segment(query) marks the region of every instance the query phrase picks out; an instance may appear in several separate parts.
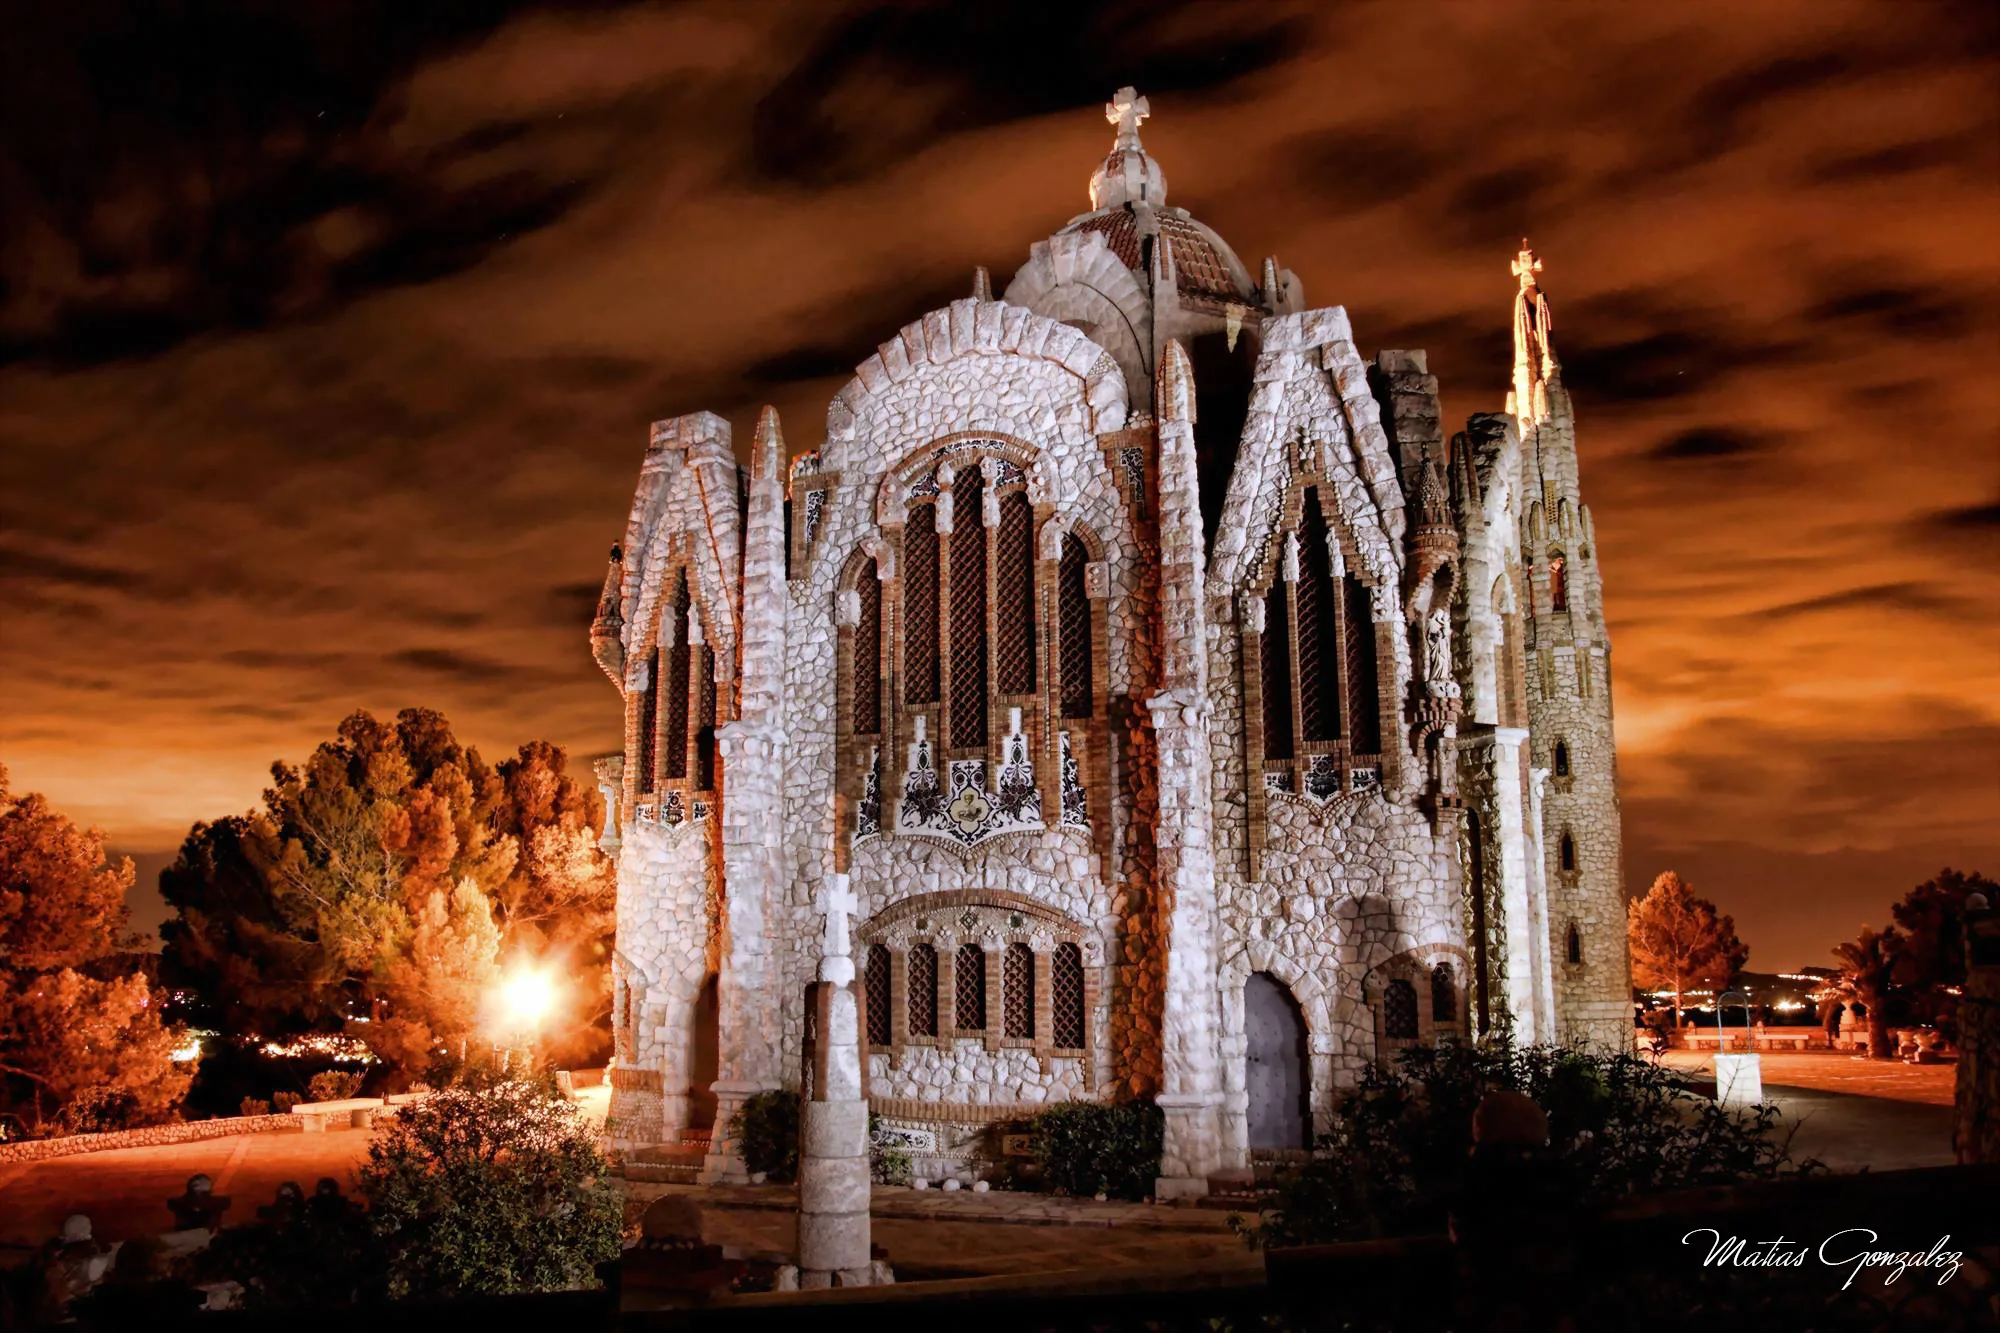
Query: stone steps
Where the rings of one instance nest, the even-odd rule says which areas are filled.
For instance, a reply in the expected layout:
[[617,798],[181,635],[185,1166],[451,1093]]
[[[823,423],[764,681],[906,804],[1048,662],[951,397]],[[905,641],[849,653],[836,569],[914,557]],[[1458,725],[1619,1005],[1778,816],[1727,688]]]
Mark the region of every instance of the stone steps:
[[707,1150],[706,1141],[694,1142],[685,1135],[679,1144],[662,1144],[634,1150],[625,1155],[623,1173],[627,1179],[663,1183],[697,1184]]

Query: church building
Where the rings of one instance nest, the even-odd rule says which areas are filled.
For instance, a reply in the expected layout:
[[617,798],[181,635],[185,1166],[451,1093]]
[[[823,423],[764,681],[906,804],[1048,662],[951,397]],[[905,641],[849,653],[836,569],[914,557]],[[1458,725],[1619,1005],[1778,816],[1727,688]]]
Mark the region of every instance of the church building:
[[727,422],[706,411],[655,423],[590,639],[624,706],[624,756],[599,765],[615,819],[619,869],[611,1138],[629,1153],[717,1181],[743,1178],[729,1119],[752,1093],[810,1084],[816,1036],[809,1000],[826,911],[852,911],[869,1104],[929,1178],[972,1179],[1004,1152],[1002,1131],[1058,1101],[1147,1097],[1165,1112],[1161,1197],[1199,1195],[1264,1154],[1305,1147],[1368,1064],[1449,1036],[1629,1046],[1631,1031],[1609,655],[1594,527],[1580,490],[1575,432],[1532,251],[1514,258],[1514,366],[1505,412],[1476,414],[1448,443],[1424,351],[1361,352],[1342,307],[1309,305],[1298,278],[1269,256],[1251,269],[1219,235],[1169,200],[1163,168],[1140,144],[1147,102],[1125,88],[1106,109],[1116,140],[1089,178],[1089,210],[1037,244],[996,300],[981,269],[969,294],[893,333],[829,403],[823,438],[793,457],[768,407],[741,467]]

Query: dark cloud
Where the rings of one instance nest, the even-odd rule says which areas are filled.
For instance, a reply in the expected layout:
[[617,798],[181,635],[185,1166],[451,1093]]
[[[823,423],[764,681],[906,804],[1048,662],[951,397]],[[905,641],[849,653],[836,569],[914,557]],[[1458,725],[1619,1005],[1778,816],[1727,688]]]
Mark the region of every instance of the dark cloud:
[[1957,618],[1973,610],[1964,598],[1928,584],[1910,583],[1886,583],[1849,589],[1763,608],[1753,613],[1756,618],[1779,620],[1812,614],[1861,610],[1889,610]]
[[0,354],[0,598],[0,750],[18,781],[113,829],[121,846],[171,847],[190,823],[253,803],[273,757],[302,758],[349,712],[433,705],[489,753],[545,736],[588,756],[619,744],[619,708],[583,637],[653,420],[705,408],[725,415],[745,451],[757,407],[777,405],[792,449],[817,447],[828,396],[882,340],[970,287],[976,263],[1001,291],[1031,245],[1074,216],[1111,136],[1098,107],[1127,82],[1153,101],[1145,134],[1182,204],[1255,262],[1275,252],[1318,304],[1345,305],[1363,348],[1425,347],[1452,427],[1505,397],[1510,356],[1508,261],[1524,231],[1543,254],[1618,655],[1617,705],[1631,869],[1691,866],[1753,932],[1843,932],[1793,877],[1900,892],[1896,877],[1993,826],[1991,681],[1999,647],[1991,347],[2000,316],[1993,6],[1926,6],[1924,23],[1865,0],[1755,5],[1723,18],[1678,6],[1572,6],[1551,41],[1545,6],[1068,5],[738,3],[271,7],[242,0],[166,8],[102,1],[37,9],[0,44]]
[[[1139,0],[1078,0],[1064,6],[1059,22],[1038,6],[923,1],[852,10],[828,28],[754,110],[752,167],[760,179],[820,188],[879,171],[939,138],[1105,100],[1107,74],[1114,65],[1124,82],[1158,93],[1189,93],[1217,88],[1280,62],[1295,49],[1303,24],[1280,8],[1257,9]],[[884,90],[894,88],[902,104],[895,115],[881,115]]]
[[1677,462],[1743,458],[1763,452],[1773,443],[1769,436],[1736,426],[1714,425],[1685,429],[1662,441],[1647,451],[1647,458],[1660,462]]

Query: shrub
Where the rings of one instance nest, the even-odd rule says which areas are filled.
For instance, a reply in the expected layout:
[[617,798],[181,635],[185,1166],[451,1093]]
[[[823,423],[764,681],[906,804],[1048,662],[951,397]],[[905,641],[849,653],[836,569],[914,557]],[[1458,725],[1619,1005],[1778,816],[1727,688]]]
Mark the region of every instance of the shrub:
[[313,1076],[308,1082],[308,1098],[314,1102],[337,1101],[353,1098],[359,1094],[363,1083],[362,1074],[336,1070],[326,1070]]
[[875,1183],[887,1185],[907,1185],[910,1181],[913,1168],[912,1156],[902,1139],[892,1131],[883,1131],[879,1125],[879,1117],[871,1111],[869,1118],[869,1139],[871,1178]]
[[728,1130],[739,1146],[747,1169],[753,1174],[765,1173],[771,1181],[781,1183],[791,1182],[797,1175],[800,1140],[800,1097],[795,1091],[773,1090],[752,1095],[732,1118]]
[[1487,1092],[1510,1088],[1531,1098],[1549,1117],[1549,1145],[1531,1161],[1535,1186],[1563,1207],[1587,1209],[1624,1195],[1772,1177],[1791,1165],[1786,1141],[1774,1137],[1776,1109],[1731,1111],[1689,1091],[1674,1073],[1628,1054],[1602,1055],[1564,1047],[1449,1043],[1403,1051],[1394,1069],[1371,1065],[1340,1105],[1334,1130],[1321,1138],[1310,1161],[1279,1179],[1274,1204],[1248,1233],[1252,1244],[1306,1244],[1442,1231],[1453,1206],[1470,1195],[1473,1113]]
[[272,1103],[274,1110],[279,1113],[287,1113],[303,1099],[299,1093],[290,1091],[278,1091],[273,1094]]
[[1051,1187],[1075,1195],[1088,1196],[1103,1193],[1119,1198],[1142,1199],[1151,1193],[1159,1173],[1164,1121],[1161,1111],[1149,1102],[1117,1103],[1067,1102],[1052,1107],[1033,1118],[1034,1150],[1043,1178]]
[[136,1097],[130,1092],[105,1088],[89,1088],[79,1093],[60,1110],[53,1123],[58,1134],[71,1135],[115,1132],[139,1127],[148,1122]]
[[245,1117],[251,1117],[267,1115],[271,1113],[272,1104],[268,1100],[247,1096],[239,1102],[238,1115]]
[[390,1298],[442,1297],[581,1289],[596,1285],[595,1266],[618,1257],[623,1197],[576,1106],[547,1079],[501,1078],[461,1083],[404,1108],[372,1144],[359,1181],[369,1204],[369,1225],[382,1249]]

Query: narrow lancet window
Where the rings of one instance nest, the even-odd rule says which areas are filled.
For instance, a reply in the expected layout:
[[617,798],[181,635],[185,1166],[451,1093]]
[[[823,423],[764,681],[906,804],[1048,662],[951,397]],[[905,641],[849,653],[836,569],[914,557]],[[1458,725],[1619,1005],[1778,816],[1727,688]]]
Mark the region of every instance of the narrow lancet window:
[[667,655],[668,663],[666,694],[665,776],[670,780],[681,780],[687,777],[690,670],[690,599],[685,572],[675,575],[675,589],[671,613],[674,630],[674,642]]
[[1035,969],[1033,953],[1025,943],[1009,944],[1003,956],[1004,1034],[1008,1038],[1031,1039],[1035,1036],[1034,1014],[1035,1004]]
[[859,615],[853,638],[853,708],[852,731],[859,736],[877,736],[881,729],[881,592],[876,563],[872,558],[864,564],[858,575],[856,588],[859,602]]
[[960,946],[955,957],[955,1026],[962,1033],[984,1032],[986,1025],[986,987],[985,954],[981,945],[969,942]]
[[1348,573],[1342,580],[1345,599],[1344,677],[1347,694],[1351,749],[1358,754],[1376,756],[1381,750],[1379,681],[1370,589],[1353,575]]
[[863,981],[866,1004],[866,1039],[869,1046],[888,1047],[892,1042],[892,1028],[890,1004],[892,955],[884,945],[874,944],[867,951]]
[[1296,586],[1298,624],[1299,698],[1304,741],[1337,740],[1340,733],[1340,648],[1337,641],[1337,615],[1330,573],[1327,526],[1319,508],[1317,487],[1307,491],[1303,519],[1297,538],[1299,553],[1299,576]]
[[1036,688],[1033,511],[1025,493],[1017,489],[999,500],[999,522],[995,535],[995,669],[998,692],[1004,695],[1030,694]]
[[937,997],[938,960],[935,948],[926,942],[911,947],[907,962],[907,1021],[909,1034],[914,1037],[937,1037]]
[[906,529],[903,586],[904,621],[905,687],[907,701],[912,705],[931,704],[939,701],[939,540],[935,525],[935,508],[927,503],[913,508]]
[[1087,550],[1075,535],[1066,535],[1063,540],[1058,591],[1061,644],[1061,711],[1064,718],[1088,718],[1092,712],[1094,691],[1090,608],[1086,582]]
[[1284,582],[1274,579],[1266,598],[1265,628],[1261,638],[1260,661],[1262,680],[1265,757],[1271,760],[1293,759],[1291,673],[1289,635],[1289,605]]
[[1075,942],[1065,942],[1058,945],[1051,960],[1051,1009],[1054,1047],[1065,1049],[1080,1049],[1084,1044],[1084,974],[1080,947]]
[[986,618],[987,566],[986,533],[980,521],[982,476],[978,469],[969,467],[958,477],[953,493],[954,524],[950,544],[951,607],[950,684],[950,747],[967,750],[987,744],[987,623]]

